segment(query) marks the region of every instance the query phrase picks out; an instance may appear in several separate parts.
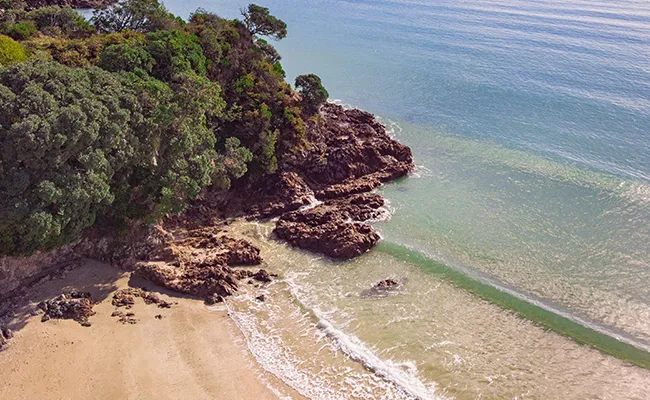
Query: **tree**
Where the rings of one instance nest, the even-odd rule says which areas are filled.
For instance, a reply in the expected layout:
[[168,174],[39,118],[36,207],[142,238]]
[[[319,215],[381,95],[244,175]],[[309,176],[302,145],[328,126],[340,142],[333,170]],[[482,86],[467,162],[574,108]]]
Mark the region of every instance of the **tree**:
[[265,40],[260,38],[261,39],[257,39],[255,43],[257,47],[271,64],[277,63],[281,61],[281,57],[277,50]]
[[4,65],[5,66],[16,63],[26,61],[28,57],[26,50],[22,46],[22,45],[11,38],[4,35],[0,35],[0,66]]
[[301,75],[296,78],[295,82],[295,86],[301,95],[304,106],[305,105],[308,112],[313,113],[317,111],[320,105],[327,101],[329,94],[322,84],[320,77],[314,74],[309,74],[307,75]]
[[113,6],[103,9],[96,10],[93,14],[91,21],[98,31],[108,33],[120,32],[127,29],[140,32],[152,32],[162,29],[173,29],[182,24],[182,19],[176,17],[172,14],[168,12],[166,8],[156,0],[123,0]]
[[241,13],[244,18],[244,22],[248,30],[254,35],[258,35],[269,36],[278,40],[285,38],[287,34],[287,27],[286,23],[272,15],[270,13],[268,8],[260,6],[254,4],[250,4],[247,10],[241,10]]
[[147,35],[147,50],[155,62],[152,69],[152,75],[157,78],[164,81],[168,81],[177,74],[192,71],[203,76],[206,72],[206,59],[203,53],[197,37],[182,31],[176,30],[161,30]]
[[38,30],[32,21],[25,22],[17,23],[9,27],[7,31],[8,35],[12,37],[13,39],[18,40],[25,40],[35,34]]
[[41,30],[56,28],[61,29],[63,32],[68,33],[72,32],[75,28],[75,24],[76,22],[84,19],[70,7],[48,6],[44,7],[41,7],[29,12],[27,16],[29,19],[34,21],[38,29]]
[[114,200],[110,184],[114,174],[141,157],[138,151],[140,144],[131,134],[143,120],[143,111],[137,99],[138,93],[128,87],[128,82],[122,78],[96,68],[86,70],[69,68],[53,62],[25,62],[9,68],[0,73],[0,104],[3,111],[0,126],[0,254],[21,254],[54,247],[78,238],[82,230],[92,225],[98,214]]
[[175,75],[168,84],[145,75],[141,76],[131,73],[113,73],[97,68],[70,68],[54,62],[30,61],[0,71],[0,155],[0,254],[27,254],[37,250],[46,250],[78,239],[84,230],[99,221],[102,227],[120,226],[129,219],[158,219],[169,213],[179,212],[207,186],[214,182],[224,186],[247,171],[246,164],[251,158],[250,153],[233,138],[227,140],[219,152],[213,125],[207,122],[219,119],[225,105],[219,85],[190,71]]

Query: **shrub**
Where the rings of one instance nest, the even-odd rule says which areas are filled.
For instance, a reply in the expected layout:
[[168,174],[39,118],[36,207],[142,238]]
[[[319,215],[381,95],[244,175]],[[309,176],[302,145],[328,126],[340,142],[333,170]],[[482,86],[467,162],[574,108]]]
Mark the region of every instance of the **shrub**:
[[0,65],[8,66],[12,64],[26,61],[28,59],[28,55],[26,51],[21,44],[9,37],[4,35],[0,35]]
[[179,211],[206,186],[213,181],[223,184],[245,172],[250,153],[231,139],[219,155],[215,150],[216,137],[205,121],[220,117],[224,106],[219,85],[192,73],[177,75],[169,85],[155,79],[124,73],[113,73],[97,68],[70,68],[54,62],[32,62],[15,65],[0,72],[0,159],[0,254],[23,254],[64,244],[79,238],[83,230],[102,220],[102,226],[116,225],[128,218],[159,218],[167,213]]
[[155,62],[150,53],[145,49],[143,45],[134,43],[125,43],[107,46],[103,50],[99,59],[98,66],[106,70],[114,72],[123,71],[129,71],[133,72],[140,71],[150,73]]
[[28,21],[26,22],[17,23],[9,27],[7,31],[8,35],[12,37],[13,39],[18,40],[24,40],[30,37],[35,34],[38,30],[33,22]]
[[28,18],[35,22],[37,28],[42,31],[49,30],[55,28],[67,33],[73,32],[76,28],[75,23],[83,18],[67,5],[67,7],[53,6],[47,6],[45,7],[38,8],[28,13]]

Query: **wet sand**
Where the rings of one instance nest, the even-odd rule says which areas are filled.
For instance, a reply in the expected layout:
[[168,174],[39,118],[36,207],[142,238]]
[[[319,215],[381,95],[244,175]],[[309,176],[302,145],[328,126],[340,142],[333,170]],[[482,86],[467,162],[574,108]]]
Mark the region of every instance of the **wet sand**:
[[[132,279],[129,274],[90,260],[84,265],[69,272],[66,277],[42,282],[31,288],[30,303],[18,309],[11,326],[15,334],[8,347],[0,353],[0,399],[277,399],[279,392],[283,397],[302,398],[284,384],[261,369],[247,351],[242,337],[224,308],[208,308],[200,300],[171,296],[160,290],[161,298],[178,303],[169,309],[160,309],[154,304],[146,305],[139,297],[131,310],[119,310],[134,312],[137,324],[121,324],[110,314],[116,309],[111,304],[112,293],[119,289],[142,284],[157,292],[152,285]],[[91,327],[83,327],[73,320],[52,320],[42,323],[40,315],[33,316],[28,312],[38,301],[55,296],[68,288],[90,291],[94,300],[102,301],[93,308],[98,313],[90,318]]]

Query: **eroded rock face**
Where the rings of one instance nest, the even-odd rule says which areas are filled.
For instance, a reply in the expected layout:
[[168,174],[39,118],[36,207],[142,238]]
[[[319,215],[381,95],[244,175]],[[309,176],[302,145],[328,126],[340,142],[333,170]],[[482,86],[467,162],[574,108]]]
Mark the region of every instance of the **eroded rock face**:
[[[277,236],[298,247],[325,254],[333,258],[346,259],[356,257],[372,248],[379,240],[379,235],[370,225],[363,223],[381,217],[384,200],[378,195],[368,193],[383,183],[404,176],[414,168],[410,149],[394,140],[387,134],[385,126],[375,120],[374,115],[358,110],[347,110],[340,106],[328,103],[322,107],[320,121],[311,120],[308,126],[308,139],[312,147],[287,157],[282,168],[295,171],[313,192],[316,199],[325,201],[312,208],[302,208],[286,213],[277,221],[275,231]],[[282,187],[274,185],[273,190],[282,192]],[[289,193],[274,195],[280,198]]]
[[285,168],[298,171],[304,176],[316,193],[317,198],[332,198],[370,191],[386,181],[393,180],[405,175],[413,169],[412,154],[410,148],[394,140],[387,134],[385,126],[378,122],[372,114],[358,110],[347,110],[338,105],[327,103],[321,107],[321,117],[318,121],[310,120],[308,124],[308,139],[312,147],[287,158]]
[[257,191],[252,195],[256,202],[249,210],[249,219],[261,219],[279,216],[287,212],[296,210],[303,206],[310,204],[314,196],[314,192],[300,176],[294,172],[281,172],[267,179]]
[[259,265],[262,261],[259,249],[243,239],[236,239],[218,234],[218,229],[208,228],[183,232],[183,236],[168,243],[165,248],[158,252],[159,256],[157,260],[145,261],[137,264],[136,273],[154,283],[172,290],[204,298],[224,297],[234,294],[238,288],[238,280],[247,278],[253,275],[252,271],[234,270],[229,266],[242,265]]
[[365,253],[377,243],[380,238],[377,232],[369,225],[362,222],[380,215],[379,209],[384,203],[382,198],[375,194],[361,194],[342,199],[330,200],[310,209],[300,210],[285,214],[278,220],[274,231],[277,236],[298,247],[325,254],[333,258],[342,259],[350,259]]

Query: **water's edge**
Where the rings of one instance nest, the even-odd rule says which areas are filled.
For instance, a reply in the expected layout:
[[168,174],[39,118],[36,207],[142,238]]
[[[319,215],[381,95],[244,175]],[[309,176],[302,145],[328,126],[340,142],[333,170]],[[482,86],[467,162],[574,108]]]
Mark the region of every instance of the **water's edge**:
[[604,353],[646,369],[650,369],[650,352],[639,347],[644,346],[640,342],[635,345],[628,343],[601,332],[515,296],[492,285],[477,280],[458,270],[438,262],[421,252],[399,244],[383,241],[376,247],[375,251],[383,252],[398,260],[418,265],[428,272],[444,279],[452,284],[504,309],[512,311],[521,317],[540,325],[554,332],[572,339],[581,344],[587,345]]

